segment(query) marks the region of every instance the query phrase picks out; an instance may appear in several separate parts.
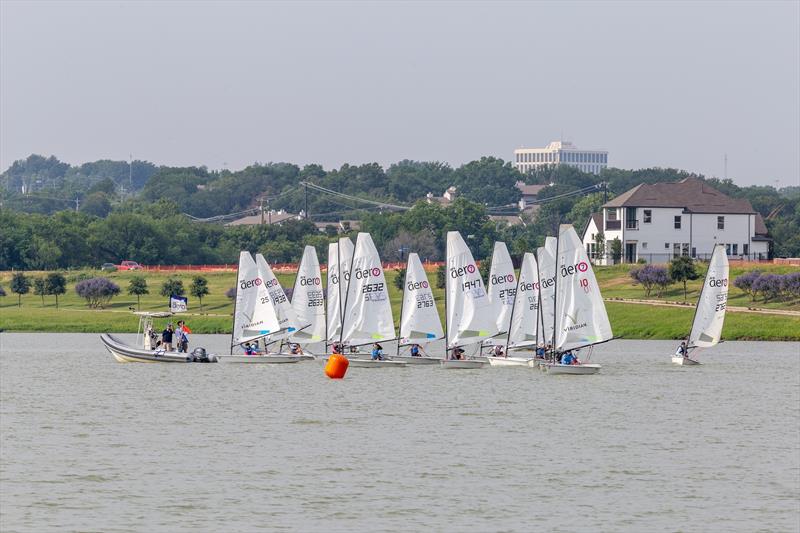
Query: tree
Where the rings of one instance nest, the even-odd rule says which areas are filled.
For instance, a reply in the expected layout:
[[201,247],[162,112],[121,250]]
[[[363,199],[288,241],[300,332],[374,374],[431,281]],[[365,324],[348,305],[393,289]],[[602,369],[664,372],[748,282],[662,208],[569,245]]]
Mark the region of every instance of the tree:
[[137,295],[137,311],[140,310],[140,299],[141,295],[146,295],[150,293],[148,288],[146,279],[142,276],[135,276],[131,278],[127,292],[130,295]]
[[104,192],[94,192],[85,198],[83,205],[81,205],[81,211],[94,216],[101,218],[108,216],[112,209],[112,206],[108,195]]
[[406,268],[399,268],[397,272],[393,282],[395,287],[402,292],[404,289],[404,285],[406,274]]
[[495,206],[516,203],[520,197],[520,191],[514,186],[523,176],[512,166],[511,162],[506,162],[501,159],[493,157],[483,157],[477,161],[473,161],[461,166],[452,173],[453,184],[457,187],[458,194],[470,200],[483,204]]
[[194,297],[198,298],[200,304],[201,312],[202,314],[203,310],[202,298],[209,294],[208,283],[207,278],[198,275],[193,277],[192,285],[191,283],[190,288],[190,294]]
[[606,252],[605,247],[605,240],[604,233],[601,231],[595,234],[594,243],[595,241],[595,255],[597,259],[601,260],[605,259]]
[[44,277],[38,277],[34,279],[33,287],[34,285],[34,294],[40,296],[42,301],[42,306],[44,306],[44,297],[47,293],[46,288],[46,281]]
[[666,268],[654,265],[646,265],[640,268],[634,268],[629,273],[630,277],[642,285],[645,290],[645,296],[649,297],[654,287],[658,287],[658,297],[661,297],[663,291],[669,283],[670,279]]
[[75,286],[75,290],[78,295],[86,300],[89,308],[102,308],[110,301],[112,297],[118,295],[120,291],[120,287],[107,278],[100,277],[79,281]]
[[447,275],[446,265],[438,265],[436,272],[436,284],[437,288],[441,289],[445,289],[446,285],[446,273]]
[[31,283],[29,278],[22,273],[18,272],[13,275],[10,286],[11,292],[18,294],[18,307],[21,307],[21,297],[23,294],[27,294],[30,290]]
[[181,279],[170,277],[163,283],[160,292],[161,296],[169,297],[173,295],[178,296],[182,296],[186,293]]
[[610,250],[613,264],[617,264],[620,260],[622,255],[622,244],[619,238],[615,238],[611,241]]
[[424,231],[413,234],[405,230],[401,230],[394,238],[390,240],[384,245],[382,257],[391,260],[404,261],[410,253],[414,252],[418,254],[422,260],[437,258],[439,251],[433,236],[430,232]]
[[56,308],[58,309],[59,306],[58,301],[58,296],[66,293],[66,284],[67,282],[65,276],[60,273],[56,272],[48,274],[45,285],[46,294],[54,295],[56,299]]
[[733,285],[743,291],[749,294],[751,298],[751,301],[755,301],[756,294],[755,285],[756,280],[761,276],[761,272],[758,270],[751,270],[739,276],[733,281]]
[[684,301],[686,301],[687,295],[687,280],[693,280],[698,279],[699,275],[695,267],[695,264],[692,258],[688,256],[680,256],[671,260],[669,264],[669,276],[674,282],[683,282],[684,294]]
[[762,274],[754,283],[754,289],[756,292],[761,294],[765,303],[774,298],[780,295],[781,289],[781,280],[779,275],[773,274]]
[[225,291],[224,295],[232,300],[235,300],[237,292],[237,288],[236,287],[232,287]]

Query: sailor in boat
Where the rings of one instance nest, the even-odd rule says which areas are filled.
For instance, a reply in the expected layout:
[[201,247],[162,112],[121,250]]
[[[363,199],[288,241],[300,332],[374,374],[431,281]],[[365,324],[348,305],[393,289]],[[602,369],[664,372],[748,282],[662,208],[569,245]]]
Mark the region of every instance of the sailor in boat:
[[304,353],[300,345],[296,343],[292,343],[290,346],[290,353],[293,355],[303,355]]
[[257,351],[255,346],[251,345],[251,343],[250,342],[246,342],[243,347],[245,355],[257,355]]
[[560,362],[561,365],[570,365],[579,364],[578,360],[572,352],[571,350],[567,350],[562,356]]
[[544,345],[538,345],[535,352],[536,358],[545,358],[546,352]]
[[501,345],[495,345],[492,352],[492,356],[495,357],[504,357],[504,353],[503,348]]
[[332,345],[332,353],[337,354],[343,354],[342,344],[335,342]]
[[383,351],[383,350],[382,346],[378,343],[374,343],[373,345],[372,354],[372,360],[384,360]]
[[456,360],[460,360],[464,359],[464,357],[465,351],[459,346],[458,346],[453,349],[451,353],[452,355],[452,359]]
[[684,358],[688,358],[688,349],[686,341],[682,341],[677,350],[676,351],[676,356],[682,357]]
[[421,357],[420,346],[419,344],[412,344],[410,348],[410,355],[413,357]]

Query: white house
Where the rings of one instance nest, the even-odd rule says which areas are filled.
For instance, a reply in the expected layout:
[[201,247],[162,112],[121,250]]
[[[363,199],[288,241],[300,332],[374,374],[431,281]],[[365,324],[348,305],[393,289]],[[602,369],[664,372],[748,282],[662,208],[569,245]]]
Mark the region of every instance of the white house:
[[[748,200],[732,198],[714,189],[702,180],[689,178],[673,183],[641,184],[603,205],[602,212],[591,215],[583,235],[583,242],[589,255],[595,263],[603,265],[617,262],[634,263],[641,259],[656,263],[664,263],[677,256],[685,255],[697,258],[709,258],[715,244],[720,243],[725,245],[728,255],[734,258],[768,259],[770,239],[763,219],[753,208]],[[618,238],[621,244],[620,255],[614,260],[611,242]],[[605,249],[598,248],[597,236],[601,232]]]

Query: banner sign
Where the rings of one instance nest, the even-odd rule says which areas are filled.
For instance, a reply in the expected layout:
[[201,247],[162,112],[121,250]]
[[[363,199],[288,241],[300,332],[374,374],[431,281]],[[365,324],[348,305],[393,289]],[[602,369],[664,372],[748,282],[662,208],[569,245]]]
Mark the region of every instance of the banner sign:
[[186,312],[188,308],[188,298],[172,295],[170,297],[170,312],[175,313]]

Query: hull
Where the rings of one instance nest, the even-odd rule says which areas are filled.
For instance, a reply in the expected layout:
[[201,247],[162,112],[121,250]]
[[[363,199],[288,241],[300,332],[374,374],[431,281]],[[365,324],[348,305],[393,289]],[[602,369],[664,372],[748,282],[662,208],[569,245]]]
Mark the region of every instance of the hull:
[[580,375],[586,375],[599,373],[601,366],[597,364],[564,365],[549,363],[544,363],[539,366],[543,369],[542,370],[549,374]]
[[513,367],[511,366],[525,367],[532,366],[528,363],[532,360],[527,358],[511,357],[490,357],[488,360],[490,366],[501,367]]
[[486,364],[484,361],[473,359],[466,360],[441,360],[440,364],[443,368],[448,369],[477,369],[481,368]]
[[102,334],[100,338],[102,343],[118,362],[128,363],[132,362],[143,363],[180,363],[203,362],[216,362],[216,355],[209,355],[207,361],[195,361],[191,354],[176,352],[166,352],[158,350],[146,350],[132,347],[124,343],[112,335],[106,334]]
[[402,361],[384,360],[359,359],[355,358],[351,359],[348,358],[350,367],[365,368],[373,368],[396,367],[405,367],[406,363]]
[[218,362],[223,363],[254,364],[281,364],[296,363],[302,360],[303,356],[280,354],[274,355],[255,355],[251,356],[245,355],[221,355],[217,356]]
[[543,358],[534,358],[529,360],[528,361],[528,366],[535,368],[548,363],[548,360]]
[[420,357],[404,356],[393,356],[389,358],[393,361],[399,361],[404,362],[410,365],[435,365],[439,364],[442,359],[440,358],[418,356]]
[[687,357],[677,356],[672,356],[672,363],[679,365],[687,366],[696,365],[702,364],[698,361],[691,359]]

